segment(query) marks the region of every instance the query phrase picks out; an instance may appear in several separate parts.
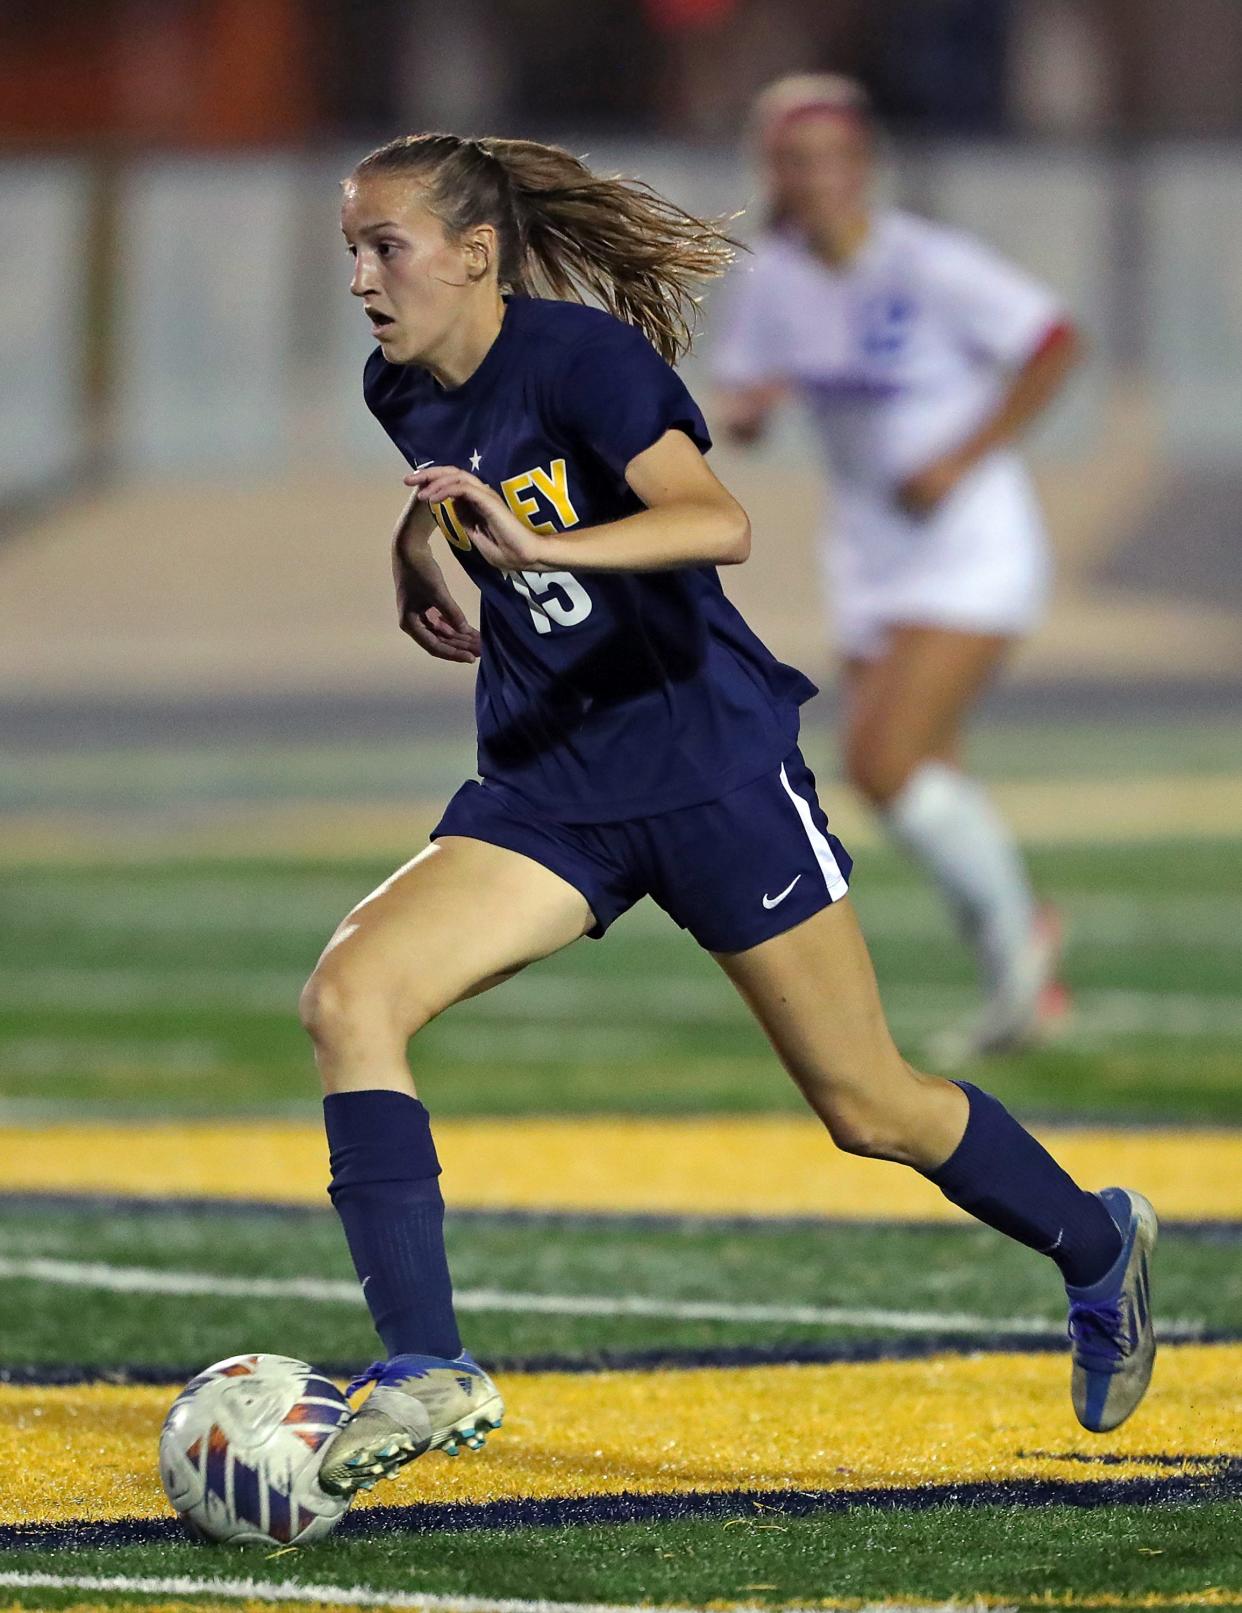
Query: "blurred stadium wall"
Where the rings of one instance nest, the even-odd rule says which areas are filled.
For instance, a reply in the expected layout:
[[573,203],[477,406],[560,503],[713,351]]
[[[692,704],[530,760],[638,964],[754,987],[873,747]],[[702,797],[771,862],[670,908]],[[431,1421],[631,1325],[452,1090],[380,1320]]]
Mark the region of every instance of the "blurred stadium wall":
[[[464,701],[468,677],[413,653],[393,624],[385,538],[402,500],[401,464],[360,403],[367,334],[349,295],[336,218],[338,181],[362,149],[398,129],[441,125],[560,138],[600,167],[638,174],[693,210],[730,214],[753,203],[755,182],[733,140],[756,84],[787,68],[841,67],[864,73],[891,125],[891,195],[980,234],[1059,288],[1092,337],[1092,362],[1032,448],[1062,565],[1055,611],[1016,669],[1030,689],[1165,690],[1170,699],[1217,699],[1242,687],[1242,577],[1234,537],[1242,487],[1242,9],[1232,0],[887,0],[871,4],[798,0],[459,0],[458,4],[171,0],[16,0],[0,17],[0,569],[0,703],[7,712],[118,711],[137,703],[277,700]],[[759,455],[720,454],[720,469],[751,507],[759,543],[729,587],[780,652],[813,668],[826,660],[811,551],[821,489],[811,442],[791,417]]]

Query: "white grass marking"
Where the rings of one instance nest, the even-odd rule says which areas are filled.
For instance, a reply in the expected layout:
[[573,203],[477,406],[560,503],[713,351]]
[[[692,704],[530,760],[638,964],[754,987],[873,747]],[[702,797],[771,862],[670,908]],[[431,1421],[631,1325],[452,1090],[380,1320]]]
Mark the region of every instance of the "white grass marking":
[[[1229,1038],[1242,1035],[1242,995],[1207,996],[1184,992],[1144,992],[1119,988],[1073,992],[1066,1044],[1076,1047],[1092,1040],[1140,1036],[1176,1039]],[[891,1017],[904,1032],[924,1034],[971,1012],[978,1002],[972,992],[926,985],[902,985],[881,991]]]
[[[499,1599],[400,1591],[307,1582],[212,1578],[61,1575],[34,1572],[0,1571],[0,1588],[48,1588],[150,1595],[222,1597],[264,1602],[428,1610],[437,1613],[705,1613],[704,1609],[662,1604],[656,1609],[649,1603],[637,1605],[586,1603],[547,1600]],[[817,1599],[812,1606],[822,1609],[855,1607],[858,1613],[1017,1613],[1017,1608],[980,1602],[918,1603],[873,1602],[864,1605]],[[732,1613],[783,1613],[772,1605],[713,1601],[712,1609],[728,1609]],[[781,1604],[790,1613],[808,1604]]]
[[125,1076],[136,1070],[158,1070],[163,1076],[197,1077],[226,1067],[224,1050],[211,1042],[189,1040],[105,1041],[52,1034],[5,1038],[2,1053],[6,1074],[54,1076],[67,1068],[103,1076]]
[[[1087,893],[1075,891],[1057,895],[1067,923],[1069,947],[1166,949],[1170,947],[1233,951],[1237,944],[1236,904],[1226,895],[1190,895],[1158,893]],[[874,938],[945,942],[951,935],[950,919],[931,893],[922,891],[867,890],[856,898],[860,918],[868,935]]]
[[[565,1062],[589,1064],[652,1055],[665,1045],[656,1026],[730,1028],[746,1021],[745,1010],[715,974],[669,973],[597,977],[547,971],[477,999],[423,1033],[432,1045],[442,1036],[452,1042],[445,1054],[464,1062],[492,1063],[505,1053],[521,1063]],[[303,975],[228,970],[155,976],[138,971],[85,968],[10,972],[0,983],[0,1008],[90,1009],[104,1014],[167,1009],[168,1005],[231,1012],[292,1013]],[[1187,1040],[1242,1036],[1242,996],[1097,988],[1074,993],[1070,1040],[1150,1036]],[[904,1033],[934,1031],[977,1010],[977,996],[971,987],[909,983],[888,984],[882,989],[886,1005]],[[599,1036],[604,1029],[633,1038],[610,1058]],[[484,1025],[500,1037],[471,1044]],[[81,1059],[83,1069],[93,1069],[89,1054]]]
[[493,1066],[520,1065],[545,1066],[550,1063],[569,1063],[589,1067],[630,1064],[637,1060],[654,1059],[669,1052],[667,1030],[641,1025],[637,1009],[632,1022],[610,1025],[602,1036],[592,1013],[590,1024],[582,1024],[584,1005],[580,996],[578,1016],[557,1019],[554,1030],[536,1016],[530,1021],[491,1021],[484,1024],[462,1020],[441,1020],[434,1027],[434,1044],[437,1055],[466,1064]]
[[[370,1587],[321,1584],[292,1580],[284,1582],[259,1580],[175,1577],[88,1576],[14,1572],[0,1572],[0,1588],[50,1588],[152,1595],[227,1597],[255,1601],[342,1605],[364,1607],[441,1610],[450,1613],[574,1613],[651,1613],[650,1607],[644,1610],[621,1605],[561,1602],[544,1600],[497,1599],[375,1589]],[[695,1609],[669,1607],[661,1613],[699,1613]],[[737,1613],[754,1604],[734,1604]]]
[[[644,1317],[670,1320],[781,1324],[814,1327],[853,1327],[915,1332],[943,1330],[984,1335],[1019,1334],[1060,1335],[1065,1323],[1040,1316],[987,1317],[978,1313],[687,1301],[634,1295],[611,1296],[539,1294],[487,1289],[466,1289],[455,1292],[454,1301],[459,1310],[590,1317]],[[360,1290],[354,1280],[249,1278],[45,1258],[0,1258],[0,1280],[31,1280],[58,1285],[120,1292],[227,1298],[294,1299],[315,1303],[361,1305]],[[1160,1330],[1164,1336],[1196,1337],[1205,1329],[1202,1320],[1163,1320]]]

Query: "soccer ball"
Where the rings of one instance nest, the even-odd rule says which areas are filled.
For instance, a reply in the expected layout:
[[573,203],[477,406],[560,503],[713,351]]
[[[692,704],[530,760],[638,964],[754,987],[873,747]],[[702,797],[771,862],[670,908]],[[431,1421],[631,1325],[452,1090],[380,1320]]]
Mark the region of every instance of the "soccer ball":
[[338,1387],[306,1363],[279,1355],[254,1354],[231,1357],[205,1369],[182,1389],[169,1412],[160,1435],[160,1472],[166,1495],[188,1531],[197,1539],[241,1545],[303,1544],[327,1536],[348,1509],[348,1498],[329,1496],[317,1485],[318,1452],[351,1412]]

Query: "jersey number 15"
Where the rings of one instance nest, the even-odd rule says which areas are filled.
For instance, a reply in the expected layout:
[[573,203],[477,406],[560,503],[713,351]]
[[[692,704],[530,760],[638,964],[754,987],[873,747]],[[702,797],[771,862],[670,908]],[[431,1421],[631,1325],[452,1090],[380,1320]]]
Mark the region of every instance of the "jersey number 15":
[[585,620],[592,610],[592,600],[580,582],[570,572],[526,572],[510,574],[510,580],[516,592],[525,599],[536,631],[541,634],[551,633],[554,624],[564,627],[573,627]]

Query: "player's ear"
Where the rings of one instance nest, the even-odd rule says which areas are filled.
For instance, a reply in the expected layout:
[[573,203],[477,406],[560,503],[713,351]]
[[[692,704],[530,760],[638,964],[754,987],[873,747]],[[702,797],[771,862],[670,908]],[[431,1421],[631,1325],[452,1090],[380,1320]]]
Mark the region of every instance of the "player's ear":
[[479,224],[469,231],[462,243],[467,275],[472,282],[484,279],[497,259],[498,244],[496,229],[491,224]]

